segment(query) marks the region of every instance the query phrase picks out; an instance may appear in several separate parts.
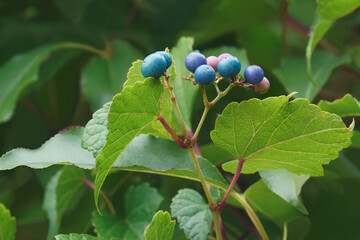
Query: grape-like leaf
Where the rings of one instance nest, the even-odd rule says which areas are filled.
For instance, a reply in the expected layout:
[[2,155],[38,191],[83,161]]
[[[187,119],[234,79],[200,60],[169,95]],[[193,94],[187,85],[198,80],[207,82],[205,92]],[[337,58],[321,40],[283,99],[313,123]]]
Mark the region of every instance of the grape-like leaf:
[[74,127],[61,133],[59,133],[46,142],[39,148],[35,150],[25,149],[20,148],[11,150],[0,158],[0,170],[6,170],[14,168],[18,166],[27,166],[31,168],[45,168],[55,164],[64,163],[70,163],[79,167],[87,169],[94,168],[95,160],[90,152],[81,148],[80,140],[83,133],[83,128]]
[[[337,158],[339,151],[351,144],[350,139],[352,135],[353,125],[347,128],[339,116],[322,111],[318,106],[311,104],[305,99],[298,99],[289,102],[289,98],[293,95],[288,96],[272,97],[263,100],[253,99],[239,103],[230,103],[216,121],[215,128],[211,133],[211,137],[214,143],[231,153],[233,157],[246,159],[242,171],[244,173],[253,173],[259,170],[278,170],[285,169],[296,174],[309,174],[315,176],[319,176],[323,174],[322,164],[326,164],[331,160]],[[233,168],[237,164],[237,160],[223,165],[224,169]]]
[[15,239],[16,227],[16,221],[14,216],[13,218],[10,214],[9,210],[5,208],[5,207],[1,202],[0,205],[0,240],[13,240]]
[[83,134],[81,143],[82,147],[92,152],[94,157],[98,156],[100,154],[103,147],[106,141],[106,137],[108,133],[107,125],[108,113],[110,108],[111,102],[105,104],[102,108],[98,110],[94,113],[92,118],[86,125],[84,129],[84,133]]
[[72,166],[65,166],[60,170],[51,178],[46,187],[43,204],[43,208],[46,210],[49,220],[49,226],[48,230],[47,239],[53,239],[58,232],[60,226],[61,220],[63,214],[68,208],[72,202],[79,198],[81,193],[80,188],[83,184],[82,179],[84,177],[82,169],[76,168]]
[[205,240],[209,233],[211,228],[211,224],[213,217],[209,206],[200,194],[194,190],[190,189],[181,189],[178,193],[172,200],[171,207],[171,215],[177,218],[180,224],[180,228],[184,230],[185,234],[189,239],[194,240]]
[[171,240],[174,232],[175,224],[175,220],[171,220],[171,216],[168,212],[158,211],[154,216],[151,222],[146,228],[144,232],[144,240]]
[[16,102],[21,95],[25,88],[38,80],[39,69],[41,64],[46,58],[54,48],[55,45],[47,45],[29,51],[20,55],[16,55],[0,67],[0,74],[1,78],[0,85],[0,123],[9,120],[12,115],[15,108]]
[[126,79],[127,73],[134,59],[142,58],[143,54],[126,41],[118,40],[113,42],[113,55],[109,58],[104,58],[96,57],[90,61],[82,73],[82,89],[92,109],[98,109],[111,100],[115,94],[121,92],[124,83]]
[[343,98],[335,100],[336,101],[331,102],[323,100],[321,100],[318,104],[319,107],[324,111],[337,114],[341,117],[358,116],[360,116],[360,105],[358,100],[349,94],[346,94]]
[[152,218],[163,199],[156,188],[151,187],[146,182],[136,187],[132,186],[130,187],[125,195],[125,202],[126,218],[124,219],[109,213],[104,212],[104,216],[99,216],[96,212],[93,220],[93,224],[95,227],[95,231],[98,235],[100,237],[125,240],[141,240],[146,226],[150,223]]
[[137,82],[146,80],[145,79],[145,78],[142,74],[141,70],[141,66],[143,62],[142,60],[138,60],[134,62],[133,61],[132,65],[127,74],[127,79],[124,84],[124,88],[128,86],[134,85]]
[[55,237],[56,240],[106,240],[105,238],[97,237],[92,236],[87,234],[78,234],[72,233],[68,235],[63,234],[57,235]]

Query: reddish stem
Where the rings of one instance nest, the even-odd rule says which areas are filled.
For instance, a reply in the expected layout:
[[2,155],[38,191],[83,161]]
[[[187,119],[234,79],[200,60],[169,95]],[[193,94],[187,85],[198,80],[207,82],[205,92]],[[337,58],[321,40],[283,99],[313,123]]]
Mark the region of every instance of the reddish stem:
[[229,186],[222,200],[217,209],[219,211],[220,211],[225,207],[227,199],[230,194],[240,175],[243,164],[245,161],[246,160],[241,157],[239,159],[239,163],[237,169]]
[[169,132],[172,137],[178,144],[181,148],[186,149],[188,148],[188,144],[187,146],[178,136],[168,124],[165,119],[161,116],[159,115],[157,119],[161,122],[165,129]]
[[298,22],[292,18],[288,16],[286,18],[286,23],[299,33],[303,35],[308,36],[310,35],[310,30],[302,25]]
[[[194,145],[194,150],[196,155],[201,156],[201,154],[197,141],[196,141]],[[193,138],[193,133],[190,129],[188,132],[191,139]]]

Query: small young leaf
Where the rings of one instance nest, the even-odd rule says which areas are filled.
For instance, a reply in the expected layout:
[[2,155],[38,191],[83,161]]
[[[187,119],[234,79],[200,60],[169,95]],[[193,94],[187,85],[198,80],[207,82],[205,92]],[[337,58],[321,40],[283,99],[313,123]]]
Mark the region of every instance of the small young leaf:
[[21,95],[25,88],[29,85],[37,81],[38,79],[39,68],[41,64],[46,58],[54,48],[55,45],[48,45],[46,46],[40,47],[29,51],[20,55],[15,56],[8,61],[0,67],[0,74],[1,78],[0,85],[0,123],[9,120],[12,115],[15,108],[16,102]]
[[47,213],[49,220],[49,227],[47,237],[48,240],[52,239],[58,232],[60,226],[61,220],[63,214],[67,209],[73,200],[74,196],[80,197],[79,196],[81,193],[80,188],[83,184],[82,179],[84,177],[83,170],[72,166],[65,166],[60,170],[51,178],[46,187],[43,204],[43,208],[47,211]]
[[261,177],[270,190],[277,194],[286,201],[294,206],[300,210],[303,214],[307,214],[307,211],[303,204],[299,198],[299,194],[304,183],[309,179],[310,175],[297,175],[289,172],[285,170],[260,170],[259,173]]
[[134,62],[133,61],[131,68],[130,68],[128,73],[127,74],[127,79],[125,82],[123,87],[125,88],[125,87],[134,85],[137,82],[146,80],[145,79],[145,78],[142,74],[141,70],[141,66],[143,62],[142,60],[138,60]]
[[[326,164],[331,160],[337,158],[339,151],[351,144],[352,128],[354,127],[347,128],[339,116],[322,111],[318,106],[311,104],[305,99],[298,99],[289,102],[290,96],[271,97],[263,100],[253,99],[239,103],[230,103],[216,121],[215,128],[211,133],[211,137],[214,143],[231,153],[237,159],[241,158],[246,159],[242,171],[244,173],[253,173],[259,170],[276,170],[285,169],[296,174],[309,174],[315,176],[319,176],[323,174],[322,164]],[[233,169],[237,161],[223,164],[224,169]]]
[[337,114],[341,117],[358,116],[360,116],[360,105],[358,100],[350,95],[351,94],[346,94],[343,98],[335,100],[336,101],[331,102],[323,100],[321,100],[318,104],[319,107],[324,111]]
[[70,163],[82,168],[88,169],[94,167],[95,160],[90,152],[80,147],[80,140],[84,129],[75,127],[56,135],[43,144],[39,149],[33,150],[18,148],[11,151],[3,155],[0,159],[0,170],[6,170],[14,168],[18,166],[27,166],[31,168],[45,168],[58,163]]
[[211,228],[211,224],[213,217],[209,206],[200,194],[194,190],[190,189],[181,189],[178,193],[172,200],[171,206],[171,215],[177,218],[180,224],[180,228],[184,230],[185,234],[189,239],[194,240],[205,240],[209,233]]
[[83,234],[79,234],[71,233],[68,235],[63,234],[57,235],[56,234],[55,239],[58,240],[106,240],[105,238],[90,236],[92,235]]
[[101,152],[104,145],[106,141],[106,137],[108,133],[107,124],[108,117],[108,113],[110,108],[111,102],[105,104],[102,108],[96,111],[93,115],[92,119],[86,124],[82,138],[81,144],[83,148],[88,150],[92,152],[94,157],[98,156]]
[[113,42],[113,55],[109,58],[102,58],[96,57],[91,60],[82,73],[82,79],[81,83],[83,92],[88,100],[92,109],[98,109],[111,100],[116,94],[121,92],[124,83],[126,79],[127,72],[131,65],[132,61],[143,57],[143,54],[126,41],[118,40]]
[[95,227],[95,232],[101,237],[115,239],[141,240],[146,226],[150,223],[152,218],[159,206],[162,200],[163,200],[161,196],[155,188],[151,187],[146,182],[136,187],[132,186],[129,188],[125,196],[125,203],[126,217],[124,220],[117,216],[104,212],[104,216],[99,216],[96,212],[93,220],[93,224]]
[[175,220],[171,220],[171,216],[168,212],[158,211],[154,216],[151,222],[146,228],[144,232],[144,240],[171,240],[173,236],[175,225]]
[[16,227],[16,221],[14,216],[13,218],[10,214],[9,210],[6,209],[4,205],[0,203],[0,240],[13,240],[15,239]]

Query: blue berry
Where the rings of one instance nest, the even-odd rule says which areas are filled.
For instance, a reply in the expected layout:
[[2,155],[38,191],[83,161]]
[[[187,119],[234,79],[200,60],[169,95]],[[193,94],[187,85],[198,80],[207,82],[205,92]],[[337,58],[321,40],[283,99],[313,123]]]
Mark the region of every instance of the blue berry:
[[172,63],[172,59],[169,53],[165,51],[158,51],[154,53],[160,54],[165,58],[167,65],[166,69],[167,68],[168,68],[170,67]]
[[185,59],[185,65],[188,70],[194,73],[197,68],[202,65],[207,64],[207,62],[205,57],[203,54],[196,52],[192,52],[188,54]]
[[244,72],[244,77],[247,82],[251,84],[255,85],[259,83],[263,80],[264,76],[264,72],[261,67],[260,67],[257,65],[251,65],[247,67]]
[[152,54],[148,55],[144,60],[141,66],[141,71],[143,75],[145,78],[150,77],[152,77],[156,79],[161,77],[166,70],[167,65],[165,59],[161,54],[155,53]]
[[214,69],[211,66],[207,65],[202,65],[198,67],[195,72],[194,75],[196,82],[200,84],[201,85],[206,85],[204,86],[210,85],[214,81],[216,77],[216,73]]
[[239,73],[241,69],[241,65],[239,61],[236,57],[232,56],[227,56],[220,61],[218,65],[218,72],[222,77],[227,78],[231,78],[235,77]]

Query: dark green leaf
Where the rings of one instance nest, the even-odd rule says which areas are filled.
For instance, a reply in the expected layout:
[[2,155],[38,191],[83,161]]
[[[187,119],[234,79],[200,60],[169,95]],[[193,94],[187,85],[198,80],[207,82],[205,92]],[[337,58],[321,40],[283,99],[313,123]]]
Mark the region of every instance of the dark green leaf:
[[171,220],[171,216],[168,212],[158,211],[154,216],[151,222],[146,228],[144,234],[144,240],[171,240],[173,236],[175,225],[175,220]]
[[62,234],[55,236],[55,239],[58,240],[106,240],[106,239],[85,234],[78,234],[72,233],[68,235]]
[[13,240],[15,239],[16,227],[16,222],[15,217],[12,217],[8,209],[6,209],[4,205],[0,203],[0,240]]

